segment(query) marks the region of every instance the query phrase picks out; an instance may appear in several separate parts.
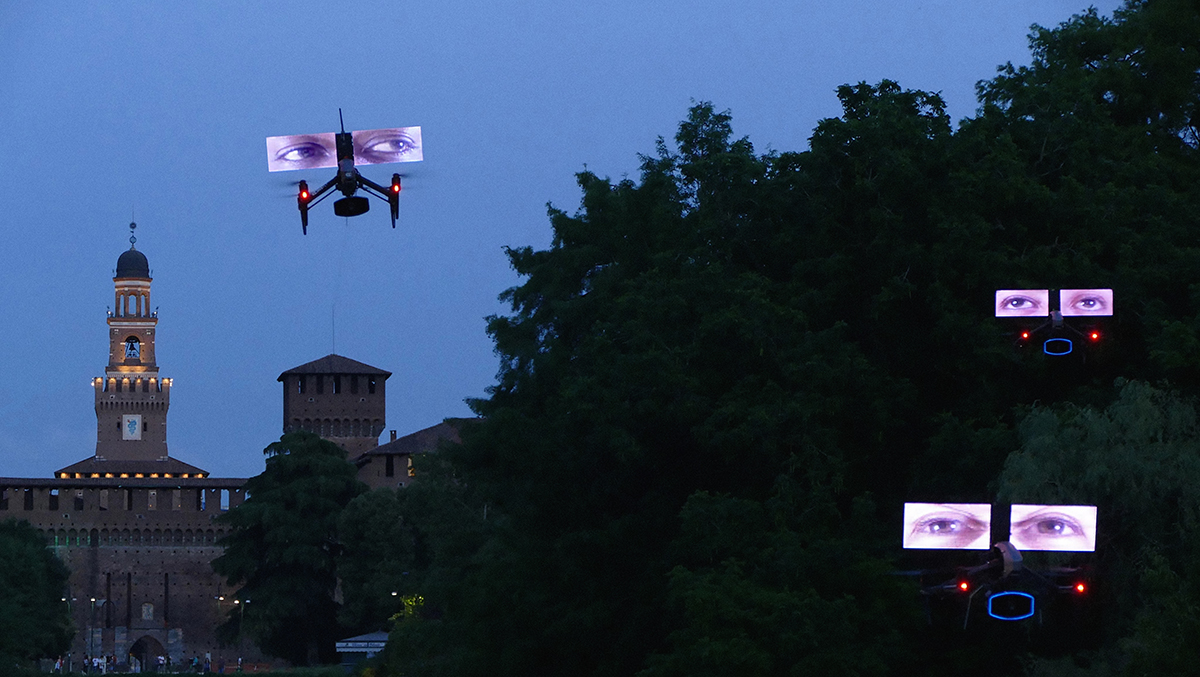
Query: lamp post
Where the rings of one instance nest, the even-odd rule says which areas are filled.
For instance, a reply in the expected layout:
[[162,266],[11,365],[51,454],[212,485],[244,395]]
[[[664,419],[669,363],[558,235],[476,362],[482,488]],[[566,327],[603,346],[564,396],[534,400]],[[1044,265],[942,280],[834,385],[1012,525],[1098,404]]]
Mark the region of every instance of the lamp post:
[[[73,607],[72,602],[77,600],[77,598],[68,596],[64,596],[60,599],[67,604],[68,611],[68,615],[72,620],[73,624]],[[67,656],[67,668],[68,672],[73,671],[73,652],[68,649]]]
[[[95,608],[97,599],[94,597],[90,597],[90,615],[88,629],[88,656],[87,660],[90,661],[94,656],[94,633],[93,629],[95,624]],[[90,669],[90,666],[86,666],[85,670]]]
[[249,599],[241,600],[235,599],[233,602],[235,606],[238,606],[239,612],[238,634],[237,638],[239,658],[238,659],[238,666],[241,667],[242,663],[243,651],[241,638],[243,621],[244,621],[244,608],[252,601]]

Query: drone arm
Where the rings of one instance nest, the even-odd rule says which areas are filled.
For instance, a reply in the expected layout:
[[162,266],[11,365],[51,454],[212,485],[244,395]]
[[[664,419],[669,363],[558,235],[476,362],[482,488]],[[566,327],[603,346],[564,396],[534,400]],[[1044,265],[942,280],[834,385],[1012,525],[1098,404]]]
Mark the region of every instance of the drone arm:
[[386,200],[388,199],[388,189],[374,182],[359,174],[358,176],[359,186],[379,197]]
[[358,174],[359,185],[366,191],[388,202],[390,207],[392,226],[394,229],[398,215],[399,187],[399,175],[393,175],[393,189],[390,190]]
[[298,207],[301,215],[302,229],[303,233],[307,235],[308,213],[310,207],[318,203],[327,196],[331,187],[336,183],[336,179],[327,183],[315,193],[310,193],[307,186],[307,182],[303,180],[299,182],[300,191],[297,200]]
[[330,194],[331,189],[337,184],[337,178],[336,176],[312,194],[312,198],[308,201],[310,207],[318,203]]

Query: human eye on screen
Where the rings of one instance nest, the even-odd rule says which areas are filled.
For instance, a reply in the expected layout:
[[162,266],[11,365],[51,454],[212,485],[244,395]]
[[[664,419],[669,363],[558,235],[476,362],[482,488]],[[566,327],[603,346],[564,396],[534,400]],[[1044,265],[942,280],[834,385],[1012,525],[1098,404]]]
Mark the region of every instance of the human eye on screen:
[[1095,291],[1080,291],[1069,296],[1062,305],[1064,314],[1111,314],[1109,300],[1105,294]]
[[396,161],[413,152],[418,148],[416,141],[408,134],[401,131],[374,135],[368,138],[361,144],[361,148],[358,152],[364,162],[383,163]]
[[285,163],[308,165],[325,159],[329,154],[328,149],[316,142],[301,142],[281,148],[276,154],[276,159]]
[[1090,550],[1095,547],[1091,530],[1094,520],[1085,520],[1085,513],[1071,514],[1071,511],[1060,508],[1048,508],[1034,511],[1023,516],[1014,515],[1011,527],[1010,540],[1018,549],[1041,550]]
[[951,548],[965,548],[990,532],[990,522],[964,511],[943,506],[926,510],[912,517],[907,541],[910,547]]
[[1000,309],[1012,312],[1031,312],[1040,309],[1040,303],[1032,297],[1020,295],[1013,295],[1004,298],[1000,305]]

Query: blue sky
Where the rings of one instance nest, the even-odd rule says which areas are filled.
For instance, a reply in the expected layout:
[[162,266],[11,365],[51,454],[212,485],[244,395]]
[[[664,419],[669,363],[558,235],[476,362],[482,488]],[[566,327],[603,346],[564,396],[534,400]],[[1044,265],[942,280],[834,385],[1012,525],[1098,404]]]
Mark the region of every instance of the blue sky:
[[[4,186],[0,307],[9,348],[0,351],[0,477],[39,477],[94,454],[96,425],[90,379],[104,372],[113,268],[127,241],[131,212],[136,213],[138,244],[154,270],[153,305],[159,306],[158,361],[163,376],[175,379],[168,428],[170,454],[221,476],[250,476],[262,470],[261,449],[282,433],[280,372],[334,351],[393,372],[388,387],[388,426],[403,435],[449,417],[470,415],[463,398],[482,396],[498,368],[483,317],[507,311],[495,297],[519,281],[506,263],[504,246],[548,245],[547,202],[572,212],[580,201],[573,175],[584,167],[615,179],[637,174],[637,153],[652,153],[656,136],[671,137],[693,99],[731,110],[736,134],[749,136],[758,150],[802,150],[819,119],[838,115],[837,85],[890,78],[909,88],[941,91],[955,120],[974,114],[974,86],[1005,62],[1028,63],[1027,35],[1032,24],[1054,26],[1087,6],[1066,0],[944,0],[556,2],[296,2],[4,2],[0,9],[0,185]],[[266,136],[335,131],[340,106],[349,130],[421,125],[425,162],[363,169],[366,176],[385,183],[395,166],[407,172],[398,228],[391,230],[384,203],[349,221],[334,216],[328,200],[313,211],[308,236],[301,236],[291,179],[323,184],[332,170],[267,174],[264,140]],[[1107,15],[1120,3],[1110,0],[1095,6]]]

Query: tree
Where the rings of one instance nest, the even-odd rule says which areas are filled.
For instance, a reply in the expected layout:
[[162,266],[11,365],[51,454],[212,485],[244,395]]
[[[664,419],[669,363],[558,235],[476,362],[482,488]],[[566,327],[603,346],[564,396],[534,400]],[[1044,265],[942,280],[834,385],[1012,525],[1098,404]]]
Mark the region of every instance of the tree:
[[286,434],[265,449],[267,468],[244,485],[250,498],[218,519],[232,530],[222,542],[226,552],[213,561],[214,570],[238,587],[237,597],[253,601],[243,609],[245,627],[239,629],[243,616],[233,614],[223,627],[228,637],[244,630],[264,651],[298,665],[336,662],[334,643],[342,633],[336,618],[339,605],[334,597],[338,579],[336,561],[340,548],[338,520],[343,508],[367,488],[356,479],[356,467],[347,461],[345,450],[309,432],[295,432]]
[[999,500],[1012,503],[1085,504],[1098,506],[1097,553],[1086,558],[1093,569],[1093,595],[1100,597],[1104,617],[1102,639],[1113,645],[1122,637],[1126,652],[1144,666],[1181,664],[1180,643],[1191,628],[1200,627],[1200,505],[1200,424],[1194,402],[1168,391],[1139,382],[1121,382],[1116,400],[1104,408],[1069,405],[1034,408],[1020,426],[1021,448],[1009,456],[1000,479]]
[[69,570],[46,546],[45,539],[28,522],[9,519],[0,523],[0,560],[5,564],[0,570],[0,664],[12,665],[13,661],[29,661],[33,659],[60,655],[68,649],[74,632],[67,605],[61,600],[69,579]]
[[[463,500],[432,502],[434,514],[408,514],[411,527],[489,508],[492,524],[453,558],[440,556],[438,538],[420,575],[451,582],[427,588],[438,619],[413,625],[389,665],[408,674],[689,674],[711,669],[740,674],[783,674],[795,667],[846,673],[901,672],[910,660],[945,674],[1010,674],[1026,652],[1055,653],[1043,644],[970,636],[950,649],[909,621],[917,597],[884,573],[899,554],[896,533],[863,525],[895,525],[904,500],[991,502],[1008,453],[1022,444],[1020,422],[1034,402],[1100,411],[1115,398],[1110,384],[1119,376],[1153,381],[1168,376],[1183,393],[1200,395],[1200,286],[1188,283],[1200,265],[1193,229],[1200,216],[1200,153],[1196,143],[1200,18],[1193,1],[1132,1],[1110,20],[1089,11],[1053,29],[1034,28],[1030,67],[1006,67],[980,87],[980,112],[953,130],[939,96],[885,81],[839,87],[840,117],[820,121],[806,150],[756,155],[750,140],[733,135],[731,116],[704,102],[691,108],[674,138],[643,158],[639,180],[610,181],[586,171],[578,175],[582,203],[574,214],[550,208],[551,246],[507,251],[522,283],[502,294],[512,313],[488,319],[500,361],[497,384],[472,407],[487,420],[444,458],[454,481],[440,486]],[[1101,348],[1066,360],[1020,353],[988,309],[996,288],[1116,287],[1119,311]],[[1182,559],[1168,556],[1166,569],[1146,555],[1125,580],[1189,578]],[[1163,608],[1183,618],[1191,607],[1157,601],[1114,607],[1123,612]],[[1127,634],[1114,619],[1107,646]]]

